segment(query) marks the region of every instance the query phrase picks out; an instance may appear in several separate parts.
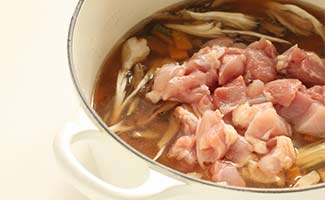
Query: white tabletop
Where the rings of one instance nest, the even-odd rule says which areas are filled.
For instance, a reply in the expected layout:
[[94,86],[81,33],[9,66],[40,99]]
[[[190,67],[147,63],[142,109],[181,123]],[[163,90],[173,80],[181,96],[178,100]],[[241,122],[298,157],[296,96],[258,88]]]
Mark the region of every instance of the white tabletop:
[[68,184],[64,180],[54,161],[52,150],[52,141],[54,136],[69,118],[78,108],[78,101],[75,96],[68,71],[66,51],[66,40],[69,22],[77,1],[73,0],[13,0],[9,1],[1,1],[0,12],[0,70],[0,90],[1,94],[0,103],[0,132],[1,136],[0,145],[0,199],[13,200],[31,199],[36,200],[85,200],[86,198]]

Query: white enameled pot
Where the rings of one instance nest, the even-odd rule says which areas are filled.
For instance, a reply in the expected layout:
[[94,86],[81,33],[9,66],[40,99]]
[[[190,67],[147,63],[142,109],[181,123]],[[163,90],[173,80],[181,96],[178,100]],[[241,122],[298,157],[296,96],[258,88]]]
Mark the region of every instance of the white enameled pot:
[[[302,189],[264,189],[242,188],[222,186],[188,177],[180,173],[159,164],[149,159],[126,144],[109,129],[92,108],[91,104],[93,88],[99,69],[108,53],[128,30],[153,13],[172,4],[185,2],[181,0],[80,0],[71,21],[68,42],[68,51],[70,67],[72,78],[81,101],[80,113],[56,136],[54,143],[54,151],[58,164],[70,182],[83,193],[93,200],[116,199],[164,199],[168,200],[227,199],[256,200],[261,199],[268,200],[325,199],[325,184],[318,185]],[[325,0],[306,0],[298,2],[310,6],[315,6],[324,12],[325,6]]]

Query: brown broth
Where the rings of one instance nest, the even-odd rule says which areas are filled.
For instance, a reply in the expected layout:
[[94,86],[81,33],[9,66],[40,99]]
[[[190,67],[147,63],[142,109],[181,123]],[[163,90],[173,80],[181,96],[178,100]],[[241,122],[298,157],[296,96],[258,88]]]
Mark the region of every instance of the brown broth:
[[[96,84],[93,101],[93,106],[99,115],[109,124],[109,119],[106,119],[112,110],[112,108],[115,92],[116,78],[121,65],[120,56],[120,47],[110,53],[103,65]],[[147,126],[141,129],[135,131],[150,130],[157,133],[158,137],[148,139],[144,138],[136,138],[129,136],[134,133],[134,131],[126,132],[120,135],[123,140],[136,149],[152,159],[158,151],[157,143],[168,127],[167,119],[171,113],[166,113],[161,115]],[[260,17],[266,17],[263,7],[265,1],[253,0],[242,0],[235,3],[230,3],[223,5],[220,9],[225,11],[238,12]],[[317,53],[319,56],[324,48],[323,43],[320,37],[316,35],[312,35],[307,37],[303,36],[298,36],[292,33],[289,33],[283,38],[295,44],[297,44],[303,49]],[[198,166],[190,167],[182,162],[177,160],[168,158],[165,152],[157,161],[176,170],[186,173],[193,172],[205,172]],[[155,106],[144,99],[143,95],[140,95],[140,100],[136,111],[128,122],[132,124],[143,117],[142,116]],[[146,65],[157,59],[163,57],[151,52],[150,55],[144,63]],[[298,134],[295,134],[294,141],[298,147],[307,144]],[[282,44],[274,43],[279,53],[283,52],[291,46]],[[247,182],[249,187],[276,187],[275,185],[259,184]],[[325,21],[325,16],[320,13],[316,13],[312,10],[306,9],[321,21]],[[144,31],[135,33],[135,35],[147,36],[148,32]],[[141,30],[148,30],[148,27],[151,26],[152,22],[151,23]],[[204,174],[202,179],[209,179],[208,175]],[[189,36],[192,40],[197,38]],[[202,39],[203,43],[207,39]]]

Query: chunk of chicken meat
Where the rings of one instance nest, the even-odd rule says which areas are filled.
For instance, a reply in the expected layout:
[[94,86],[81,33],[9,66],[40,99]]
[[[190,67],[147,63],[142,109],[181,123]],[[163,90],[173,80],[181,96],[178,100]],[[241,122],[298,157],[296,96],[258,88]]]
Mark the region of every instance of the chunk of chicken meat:
[[171,147],[167,155],[170,158],[174,158],[178,160],[184,160],[187,164],[192,165],[193,165],[197,162],[197,158],[195,148],[196,141],[195,136],[195,134],[198,122],[198,118],[183,105],[182,106],[178,106],[175,110],[175,115],[179,120],[181,125],[179,135],[175,142]]
[[267,153],[268,151],[266,144],[267,141],[273,137],[283,135],[287,136],[291,136],[291,129],[289,124],[281,117],[277,114],[272,104],[273,103],[269,103],[257,104],[250,107],[247,103],[238,107],[233,113],[233,124],[242,128],[247,128],[245,133],[245,137],[249,143],[253,145],[254,151],[258,153],[263,154]]
[[309,108],[313,102],[313,100],[307,95],[300,91],[298,91],[295,96],[295,97],[291,103],[288,107],[281,107],[283,106],[277,107],[277,109],[278,113],[287,120],[292,123],[293,123],[299,119]]
[[217,88],[214,92],[214,104],[216,108],[217,108],[224,114],[228,113],[237,108],[238,106],[246,101],[246,86],[244,80],[242,76],[240,76],[234,80],[230,83],[222,87]]
[[312,52],[305,51],[299,48],[295,45],[281,55],[278,56],[277,61],[276,67],[277,71],[290,77],[299,79],[301,81],[305,84],[310,85],[325,85],[325,65],[319,56]]
[[317,137],[325,138],[325,125],[324,121],[325,117],[325,106],[320,104],[316,102],[314,102],[309,108],[301,117],[301,118],[297,120],[294,122],[295,128],[295,130],[299,133],[310,135]]
[[324,105],[325,105],[325,85],[323,86],[319,86],[317,85],[312,87],[307,90],[307,94],[313,99]]
[[291,104],[287,107],[278,107],[277,109],[279,114],[289,121],[293,124],[295,130],[299,133],[310,135],[317,137],[325,138],[325,124],[323,123],[325,115],[325,105],[321,104],[321,102],[315,100],[315,96],[310,95],[308,91],[298,91],[294,99]]
[[274,81],[273,81],[266,84],[265,87],[264,93],[268,101],[270,101],[274,103],[274,104],[278,104],[283,106],[288,107],[294,99],[296,95],[297,92],[301,86],[301,82],[299,80],[295,79],[279,79]]
[[212,181],[217,182],[224,182],[228,185],[236,186],[241,187],[245,187],[246,185],[245,181],[244,180],[240,175],[237,169],[232,163],[221,161],[217,161],[212,165],[210,169],[210,173],[212,174]]
[[180,130],[182,135],[195,135],[195,133],[198,123],[198,118],[183,105],[184,106],[178,106],[175,110],[175,116],[179,119],[181,126]]
[[180,137],[176,140],[176,141],[171,147],[167,155],[170,158],[174,158],[178,160],[182,160],[186,162],[187,164],[192,165],[196,164],[197,162],[197,158],[195,148],[196,141],[195,139],[195,135],[185,135]]
[[[295,160],[296,156],[292,141],[289,137],[283,136],[279,136],[277,137],[272,139],[269,143],[276,143],[274,147],[272,148],[271,152],[261,158],[258,162],[258,166],[264,174],[278,175],[282,170],[286,170],[290,168],[293,164]],[[275,144],[270,144],[273,145]]]
[[213,101],[212,97],[209,95],[205,95],[207,96],[203,96],[199,102],[191,104],[191,107],[196,115],[197,116],[201,117],[205,111],[210,110],[215,110],[214,108]]
[[184,66],[180,66],[176,63],[170,64],[164,66],[158,71],[154,81],[153,90],[145,96],[150,99],[153,103],[157,103],[160,99],[165,100],[171,100],[178,101],[186,103],[193,103],[198,101],[204,96],[210,94],[209,88],[204,84],[207,80],[206,74],[200,71],[196,71],[187,75],[185,74],[186,70]]
[[218,111],[206,111],[203,116],[199,123],[196,133],[196,138],[197,142],[196,145],[196,150],[199,164],[203,167],[207,163],[213,163],[222,158],[223,158],[231,146],[233,144],[237,141],[238,135],[235,129],[230,125],[226,124],[223,122],[221,113],[217,110]]
[[218,82],[219,80],[219,85],[223,85],[243,74],[244,74],[245,70],[246,61],[246,57],[243,53],[243,50],[236,48],[229,48],[225,50],[225,55],[222,57],[221,62],[221,66],[219,71],[219,75]]
[[247,58],[246,69],[245,79],[248,81],[257,79],[263,81],[264,83],[269,82],[275,79],[277,75],[276,72],[275,68],[276,58],[277,53],[275,48],[271,42],[267,40],[263,39],[260,40],[249,45],[246,49],[244,54]]
[[229,149],[225,157],[228,160],[233,162],[234,163],[239,167],[243,167],[248,161],[254,157],[253,152],[253,148],[251,144],[249,144],[243,136],[239,135],[237,140]]

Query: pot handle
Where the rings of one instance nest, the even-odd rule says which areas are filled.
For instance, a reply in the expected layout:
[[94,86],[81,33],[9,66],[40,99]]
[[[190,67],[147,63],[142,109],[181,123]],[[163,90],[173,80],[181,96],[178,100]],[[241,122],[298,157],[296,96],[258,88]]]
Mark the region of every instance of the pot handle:
[[91,173],[77,160],[72,151],[71,145],[79,141],[88,140],[102,140],[109,136],[106,134],[95,129],[87,116],[88,123],[94,130],[89,129],[87,130],[84,129],[86,125],[79,120],[80,123],[69,123],[55,138],[53,146],[56,160],[58,164],[72,182],[72,184],[77,186],[80,190],[85,192],[85,194],[93,194],[96,198],[103,199],[107,199],[107,197],[132,200],[152,198],[158,194],[162,195],[163,191],[184,185],[186,184],[159,173],[149,168],[149,173],[148,177],[142,185],[131,188],[123,188],[115,186],[100,179]]

